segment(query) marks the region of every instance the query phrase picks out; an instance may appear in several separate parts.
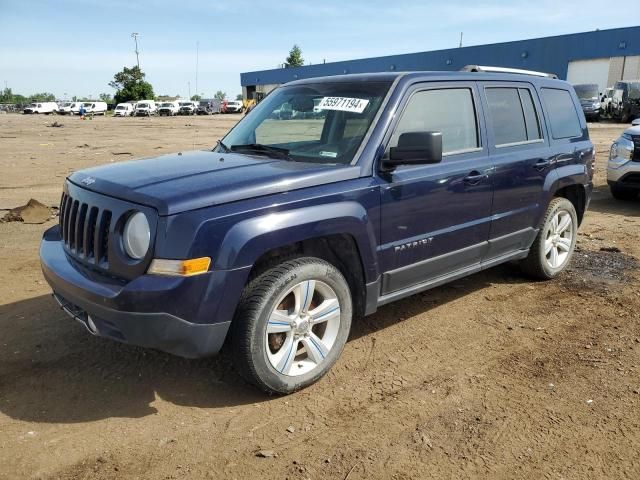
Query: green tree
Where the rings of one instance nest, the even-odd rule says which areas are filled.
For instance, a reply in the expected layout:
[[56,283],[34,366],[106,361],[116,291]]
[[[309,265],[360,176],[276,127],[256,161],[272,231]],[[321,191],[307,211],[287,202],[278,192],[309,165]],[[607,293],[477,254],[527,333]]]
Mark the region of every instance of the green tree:
[[145,80],[145,75],[139,67],[135,66],[131,68],[124,67],[122,71],[115,74],[113,80],[108,84],[117,91],[114,96],[115,103],[120,103],[132,101],[136,101],[155,98],[152,85]]
[[192,95],[190,99],[192,101],[199,101],[203,98],[199,95],[195,94],[196,95]]
[[221,101],[222,101],[226,99],[226,92],[224,92],[220,90],[219,90],[215,93],[214,98]]
[[302,52],[298,45],[294,45],[290,51],[288,56],[285,61],[286,68],[293,67],[299,67],[304,65],[304,60],[302,56]]
[[13,100],[14,96],[12,92],[11,88],[5,88],[0,95],[0,103],[14,103]]
[[236,99],[237,101],[241,101],[243,100],[243,96],[242,94],[238,94],[237,96],[236,94]]
[[107,103],[112,103],[113,100],[111,94],[105,93],[101,93],[99,96],[100,100],[101,100]]
[[51,102],[55,101],[55,95],[51,93],[45,92],[41,93],[37,93],[31,96],[30,99],[33,102]]

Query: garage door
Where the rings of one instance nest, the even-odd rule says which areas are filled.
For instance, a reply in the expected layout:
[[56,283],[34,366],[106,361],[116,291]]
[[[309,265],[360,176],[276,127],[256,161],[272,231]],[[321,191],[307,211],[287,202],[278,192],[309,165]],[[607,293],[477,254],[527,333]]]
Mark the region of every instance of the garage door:
[[582,84],[589,83],[598,85],[601,93],[607,86],[609,74],[609,58],[602,59],[582,60],[570,62],[568,68],[567,81],[572,84]]

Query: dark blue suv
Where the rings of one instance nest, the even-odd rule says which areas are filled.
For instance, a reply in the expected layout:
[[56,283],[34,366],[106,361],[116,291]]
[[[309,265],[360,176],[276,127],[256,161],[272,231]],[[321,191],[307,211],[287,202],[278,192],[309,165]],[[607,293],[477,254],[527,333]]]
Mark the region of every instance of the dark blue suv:
[[[226,343],[240,373],[265,391],[288,393],[320,379],[337,360],[346,343],[353,318],[374,313],[379,306],[507,261],[520,261],[525,272],[540,279],[554,278],[568,265],[592,190],[594,151],[579,100],[568,83],[536,74],[469,72],[419,72],[352,75],[296,81],[273,91],[210,151],[188,152],[94,168],[72,174],[64,184],[59,224],[45,232],[40,251],[44,274],[62,308],[96,335],[194,358],[214,354]],[[273,113],[291,111],[286,118]]]

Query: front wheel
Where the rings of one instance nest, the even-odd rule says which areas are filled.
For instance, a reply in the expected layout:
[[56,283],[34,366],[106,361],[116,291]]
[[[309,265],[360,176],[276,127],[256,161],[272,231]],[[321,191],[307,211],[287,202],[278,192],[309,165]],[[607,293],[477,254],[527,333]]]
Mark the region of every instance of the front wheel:
[[352,319],[352,302],[350,290],[344,277],[336,267],[318,258],[307,257],[286,261],[270,269],[253,279],[245,288],[232,325],[232,354],[236,367],[245,379],[259,388],[270,393],[290,393],[314,383],[327,373],[338,359],[348,338]]
[[616,185],[611,185],[610,190],[613,197],[618,200],[627,201],[634,200],[638,195],[638,191],[636,190],[618,186]]
[[550,203],[544,218],[543,224],[526,258],[521,264],[524,272],[538,279],[550,279],[560,274],[568,265],[574,252],[577,235],[578,222],[576,212],[572,203],[564,198],[554,198]]

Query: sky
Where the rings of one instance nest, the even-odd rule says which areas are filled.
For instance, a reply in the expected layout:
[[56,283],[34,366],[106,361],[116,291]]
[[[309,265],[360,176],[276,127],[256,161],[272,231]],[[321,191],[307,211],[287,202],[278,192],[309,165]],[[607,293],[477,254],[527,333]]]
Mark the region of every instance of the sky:
[[241,92],[240,72],[274,68],[283,63],[293,44],[300,45],[306,63],[317,63],[458,47],[461,31],[466,46],[630,26],[640,24],[640,9],[631,9],[624,15],[600,14],[608,11],[601,1],[524,0],[500,1],[318,0],[243,0],[162,0],[150,1],[116,0],[0,0],[0,88],[7,86],[24,95],[47,91],[62,99],[74,96],[96,98],[101,93],[115,93],[108,83],[123,66],[133,66],[136,62],[132,32],[139,33],[140,66],[153,86],[156,95],[192,95],[198,93],[210,98],[218,90],[224,90],[231,99]]

